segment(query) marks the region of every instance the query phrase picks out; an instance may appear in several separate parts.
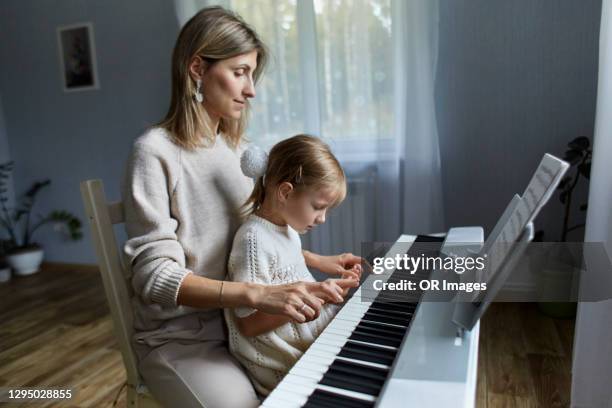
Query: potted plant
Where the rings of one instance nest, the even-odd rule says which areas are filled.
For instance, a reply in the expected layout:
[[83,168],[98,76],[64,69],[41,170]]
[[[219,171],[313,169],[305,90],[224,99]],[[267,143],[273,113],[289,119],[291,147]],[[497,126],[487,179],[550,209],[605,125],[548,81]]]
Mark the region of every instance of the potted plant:
[[[575,271],[580,269],[579,261],[572,256],[571,246],[563,245],[567,240],[569,232],[585,227],[585,223],[570,224],[570,215],[572,208],[572,201],[574,190],[581,179],[590,180],[592,149],[589,138],[581,136],[574,139],[568,143],[568,148],[563,158],[571,166],[566,175],[561,181],[558,187],[560,191],[559,200],[564,206],[563,223],[559,243],[552,244],[546,267],[542,272],[544,291],[549,291],[543,298],[560,298],[556,293],[564,294],[570,292],[571,281]],[[539,308],[549,316],[563,318],[575,316],[576,302],[539,302]],[[544,232],[539,230],[536,241],[543,241]],[[587,203],[582,203],[579,208],[582,212],[587,210]]]
[[56,210],[51,212],[45,216],[39,216],[35,222],[32,218],[32,210],[39,192],[51,183],[49,179],[34,182],[18,202],[16,208],[8,208],[8,181],[13,169],[13,162],[0,163],[0,225],[8,235],[6,254],[6,261],[13,269],[17,275],[28,275],[38,271],[43,258],[43,248],[33,240],[34,233],[44,225],[53,224],[66,232],[71,240],[77,240],[82,237],[81,222],[77,217],[66,211]]
[[6,252],[5,249],[7,242],[0,239],[0,283],[8,282],[11,277],[11,270],[6,262],[5,257]]

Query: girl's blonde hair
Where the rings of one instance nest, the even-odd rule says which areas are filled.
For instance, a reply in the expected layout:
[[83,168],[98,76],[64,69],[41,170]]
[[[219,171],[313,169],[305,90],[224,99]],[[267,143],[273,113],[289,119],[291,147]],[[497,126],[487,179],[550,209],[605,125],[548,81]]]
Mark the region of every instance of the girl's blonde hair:
[[[179,35],[174,48],[172,59],[172,93],[170,107],[163,121],[158,124],[169,132],[177,144],[189,150],[213,141],[215,136],[210,125],[210,117],[194,98],[196,86],[189,72],[190,63],[195,56],[200,56],[209,66],[218,61],[253,51],[257,51],[257,66],[253,73],[254,82],[257,83],[264,69],[268,59],[267,49],[256,33],[239,15],[220,6],[203,8],[185,24]],[[218,129],[232,146],[237,146],[245,130],[250,106],[247,100],[247,105],[240,119],[231,119],[221,118]]]
[[267,194],[283,182],[288,182],[292,184],[298,194],[308,190],[332,189],[335,194],[335,199],[330,207],[334,207],[340,204],[346,196],[347,191],[345,174],[338,161],[331,151],[328,145],[316,137],[308,135],[297,135],[277,143],[270,151],[265,175],[256,180],[254,189],[250,196],[242,207],[242,212],[244,216],[251,214],[261,207]]

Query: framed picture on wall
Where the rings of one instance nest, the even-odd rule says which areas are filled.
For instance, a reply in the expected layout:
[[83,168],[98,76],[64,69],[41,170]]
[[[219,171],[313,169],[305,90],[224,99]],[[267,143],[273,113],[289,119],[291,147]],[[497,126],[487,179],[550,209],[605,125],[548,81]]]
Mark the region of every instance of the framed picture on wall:
[[97,71],[95,46],[93,26],[91,23],[81,23],[71,25],[61,26],[57,28],[60,64],[60,69],[62,74],[63,88],[65,92],[99,89],[99,84]]

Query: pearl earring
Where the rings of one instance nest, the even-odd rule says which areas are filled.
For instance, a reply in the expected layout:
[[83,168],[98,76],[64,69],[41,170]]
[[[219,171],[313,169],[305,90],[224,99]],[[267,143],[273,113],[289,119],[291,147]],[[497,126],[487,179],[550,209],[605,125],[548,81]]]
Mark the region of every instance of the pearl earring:
[[195,100],[199,103],[202,103],[203,101],[203,95],[201,92],[201,86],[202,82],[201,79],[197,79],[196,82],[196,89],[194,95]]

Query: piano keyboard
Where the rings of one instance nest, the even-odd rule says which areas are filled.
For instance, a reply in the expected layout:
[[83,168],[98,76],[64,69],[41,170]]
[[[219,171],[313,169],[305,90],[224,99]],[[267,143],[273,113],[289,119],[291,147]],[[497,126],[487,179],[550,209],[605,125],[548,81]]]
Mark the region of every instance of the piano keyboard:
[[[371,288],[373,280],[392,282],[404,279],[418,281],[428,276],[430,271],[420,271],[412,275],[404,271],[395,271],[390,274],[370,275],[345,304],[328,326],[260,406],[268,408],[312,407],[373,407],[383,389],[417,309],[420,294],[407,302],[405,294],[380,293],[372,299],[366,299],[364,288]],[[396,242],[385,256],[407,253],[412,256],[418,256],[423,252],[411,242]],[[419,236],[413,242],[435,242],[441,247],[443,239]],[[375,293],[370,289],[367,293]]]

